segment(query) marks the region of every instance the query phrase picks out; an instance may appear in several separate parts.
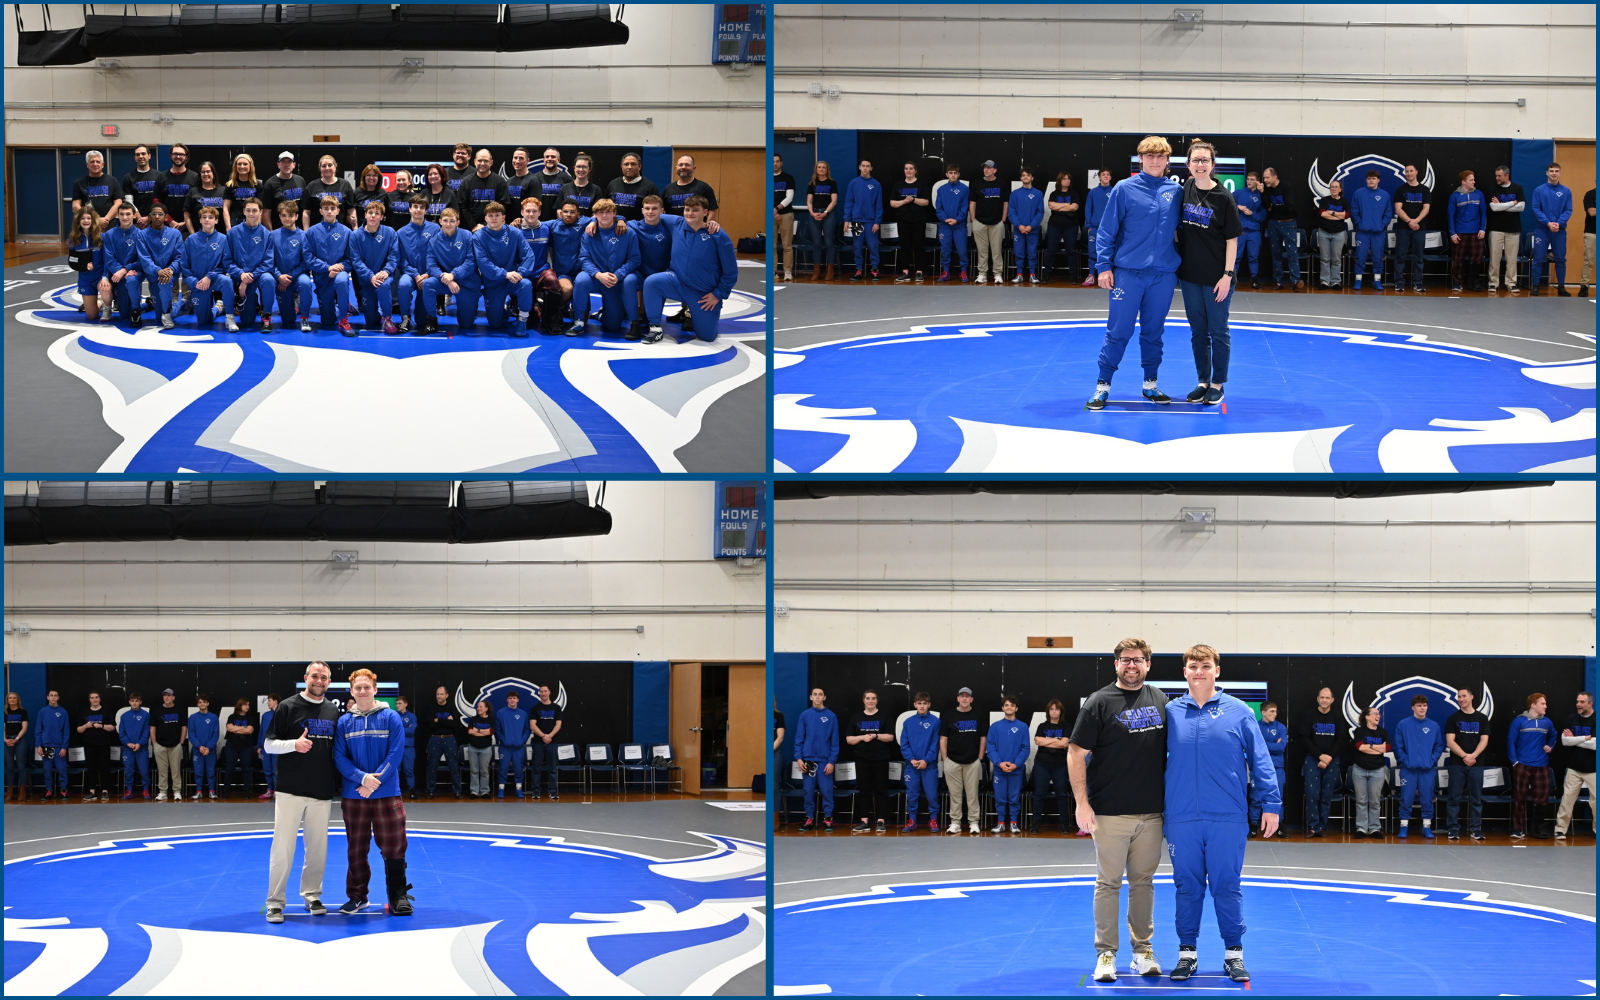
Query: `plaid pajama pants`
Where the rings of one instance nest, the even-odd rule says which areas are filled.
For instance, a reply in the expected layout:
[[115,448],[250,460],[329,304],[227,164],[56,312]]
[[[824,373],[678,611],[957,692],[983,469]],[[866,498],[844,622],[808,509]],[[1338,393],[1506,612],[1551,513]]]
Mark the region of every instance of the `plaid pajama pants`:
[[1512,831],[1525,832],[1525,808],[1530,804],[1541,805],[1549,801],[1551,781],[1549,768],[1515,764],[1513,768],[1513,801],[1511,813]]
[[372,839],[376,838],[381,855],[386,860],[405,859],[407,846],[406,817],[402,799],[398,795],[381,798],[342,798],[341,805],[348,845],[347,899],[367,899],[371,872],[368,856]]

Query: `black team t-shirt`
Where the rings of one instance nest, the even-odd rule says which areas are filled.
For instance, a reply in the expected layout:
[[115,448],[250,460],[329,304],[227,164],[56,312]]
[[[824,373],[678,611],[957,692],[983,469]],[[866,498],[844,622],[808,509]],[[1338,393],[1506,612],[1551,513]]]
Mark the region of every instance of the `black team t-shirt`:
[[[21,735],[23,725],[29,721],[29,715],[25,708],[19,708],[15,710],[5,710],[5,737],[15,739]],[[779,723],[781,727],[781,714]]]
[[987,727],[976,709],[963,712],[957,709],[946,712],[941,720],[941,736],[947,740],[946,753],[949,760],[959,764],[969,764],[979,760],[980,740],[986,735]]
[[534,173],[534,186],[530,193],[538,196],[541,200],[541,210],[540,219],[547,222],[557,218],[563,188],[573,181],[573,177],[564,170],[559,170],[553,174],[541,170]]
[[605,197],[605,190],[592,181],[584,185],[578,185],[574,182],[563,186],[560,198],[563,202],[570,198],[577,203],[581,215],[585,217],[593,216],[593,204]]
[[[1465,713],[1458,710],[1447,719],[1444,729],[1444,736],[1454,735],[1457,747],[1466,753],[1471,753],[1475,751],[1482,736],[1490,736],[1490,724],[1488,719],[1482,712]],[[1462,765],[1462,758],[1451,752],[1447,759],[1447,764]],[[1486,743],[1482,753],[1487,753],[1491,745]],[[1478,759],[1479,766],[1484,763],[1481,754]]]
[[[466,739],[469,746],[481,749],[491,747],[493,738],[493,717],[481,717],[475,716],[467,723],[468,729]],[[474,728],[487,731],[484,735],[475,735],[469,731]]]
[[154,735],[154,743],[164,747],[174,747],[180,744],[182,737],[182,731],[187,722],[187,711],[179,704],[167,709],[163,704],[150,709],[150,722]]
[[86,175],[78,179],[73,185],[73,198],[81,203],[91,204],[97,213],[103,217],[110,211],[114,203],[122,201],[124,192],[121,184],[116,178],[104,173],[96,179]]
[[112,728],[87,728],[79,737],[83,746],[115,746],[119,741],[115,728],[115,711],[102,703],[101,709],[85,708],[78,717],[77,725],[84,725],[91,722],[101,723]]
[[458,168],[453,165],[444,168],[445,180],[445,186],[459,194],[462,186],[462,182],[476,173],[476,165],[469,163],[465,168]]
[[[825,180],[813,180],[808,184],[807,191],[812,211],[824,213],[830,209],[830,202],[839,191],[837,183],[831,179]],[[835,204],[835,208],[841,207]]]
[[147,216],[154,202],[157,185],[160,179],[159,172],[153,167],[142,172],[135,170],[124,175],[121,182],[124,193],[132,196],[136,211],[141,216]]
[[1328,755],[1333,758],[1328,768],[1337,768],[1347,741],[1345,734],[1345,724],[1337,713],[1331,710],[1325,714],[1314,707],[1302,715],[1296,731],[1302,747],[1307,753],[1315,756]]
[[[1517,212],[1488,210],[1488,230],[1496,232],[1521,233],[1521,214]],[[1490,202],[1509,204],[1523,202],[1527,211],[1523,188],[1520,184],[1510,183],[1504,185],[1496,185],[1488,190],[1486,194]]]
[[1079,712],[1070,737],[1072,743],[1088,751],[1089,804],[1095,813],[1107,815],[1136,815],[1164,812],[1164,780],[1167,749],[1166,696],[1148,683],[1136,691],[1126,691],[1113,683],[1091,694]]
[[[847,736],[894,734],[894,720],[881,710],[870,716],[863,711],[855,712],[850,721]],[[900,750],[896,742],[875,739],[852,745],[855,760],[865,761],[900,759]]]
[[926,206],[918,205],[914,199],[897,208],[892,209],[896,223],[914,226],[927,223],[931,216],[931,194],[920,181],[906,182],[903,177],[893,185],[885,185],[885,200],[897,200],[908,197],[930,199],[930,205]]
[[[1035,738],[1041,737],[1054,739],[1069,738],[1071,732],[1064,719],[1054,723],[1050,722],[1047,717],[1039,723],[1033,734]],[[1053,764],[1066,764],[1068,751],[1064,748],[1054,748],[1038,746],[1035,751],[1035,760]]]
[[438,193],[431,192],[431,188],[425,188],[421,190],[429,198],[429,206],[424,219],[428,222],[439,223],[443,211],[448,208],[456,208],[459,216],[460,210],[457,193],[445,185]]
[[181,220],[191,190],[199,185],[199,175],[191,170],[186,170],[181,173],[173,173],[170,169],[161,172],[155,190],[155,199],[164,205],[170,219]]
[[[1353,746],[1367,745],[1374,746],[1393,745],[1386,729],[1380,726],[1375,728],[1367,727],[1358,728],[1351,737]],[[1354,751],[1352,757],[1353,765],[1368,770],[1374,770],[1387,766],[1388,762],[1385,756]]]
[[639,221],[643,219],[642,210],[643,200],[650,195],[660,196],[660,190],[654,182],[641,175],[631,183],[622,177],[615,178],[608,183],[607,195],[616,203],[618,216],[628,221]]
[[1237,238],[1243,230],[1234,196],[1223,185],[1217,184],[1209,190],[1202,191],[1191,177],[1183,183],[1183,203],[1178,236],[1181,261],[1178,273],[1179,280],[1212,287],[1222,278],[1226,262],[1227,240]]
[[698,195],[706,199],[710,211],[717,210],[718,204],[713,189],[705,182],[696,178],[687,185],[681,185],[675,182],[669,184],[663,189],[664,213],[682,217],[684,202],[691,196]]
[[292,752],[275,755],[276,790],[288,794],[323,800],[338,798],[341,782],[333,762],[333,748],[336,724],[341,712],[328,697],[319,703],[309,702],[300,692],[280,702],[265,738],[279,740],[298,740],[304,732],[312,742],[312,748],[306,753]]
[[[225,187],[227,209],[232,225],[245,224],[244,202],[252,197],[261,200],[261,187],[259,183],[253,184],[247,181],[230,183]],[[265,201],[263,207],[261,221],[264,225],[267,221]]]
[[[1596,750],[1572,746],[1563,747],[1565,754],[1565,765],[1572,770],[1582,773],[1593,773],[1596,768]],[[1595,736],[1595,713],[1585,717],[1573,712],[1567,719],[1562,729],[1571,731],[1574,736],[1589,738]]]
[[428,738],[438,737],[460,738],[462,734],[462,727],[452,707],[448,704],[428,706],[423,713],[419,713],[419,720],[425,721]]
[[[260,734],[260,722],[255,712],[251,711],[240,713],[236,711],[222,725],[227,741],[240,749],[254,748],[257,744],[257,738]],[[227,726],[252,726],[253,731],[245,734],[231,732],[227,730]]]
[[312,226],[321,222],[320,203],[323,196],[333,197],[341,206],[335,220],[343,223],[347,221],[347,209],[354,202],[355,192],[353,186],[344,178],[336,178],[331,184],[323,182],[319,177],[308,182],[305,186],[301,201],[303,211],[309,212]]
[[1047,201],[1051,204],[1075,204],[1081,206],[1077,212],[1052,212],[1047,208],[1046,218],[1051,226],[1064,225],[1081,225],[1083,221],[1083,214],[1080,200],[1074,190],[1070,188],[1064,189],[1058,187],[1049,194]]
[[[1429,189],[1420,185],[1404,185],[1395,190],[1393,199],[1397,212],[1395,223],[1397,228],[1401,226],[1409,227],[1405,222],[1399,219],[1398,212],[1402,209],[1411,220],[1416,221],[1425,207],[1431,203],[1432,194]],[[1426,220],[1422,220],[1422,226],[1426,227]]]
[[775,737],[777,730],[786,730],[786,723],[784,714],[780,711],[774,710],[773,715],[773,728]]
[[548,705],[535,701],[527,710],[529,721],[531,738],[539,741],[539,737],[531,735],[531,727],[536,725],[544,734],[549,735],[563,716],[563,709],[553,701]]
[[1348,215],[1349,207],[1347,200],[1342,196],[1336,198],[1330,195],[1319,199],[1317,220],[1319,228],[1323,231],[1334,234],[1347,232],[1346,220],[1342,219],[1335,220],[1326,218],[1320,214],[1324,211],[1331,211]]
[[1584,233],[1591,234],[1596,234],[1596,217],[1589,212],[1596,208],[1596,189],[1591,189],[1583,196],[1584,220]]
[[1297,212],[1293,197],[1284,184],[1280,183],[1274,186],[1264,186],[1259,193],[1269,221],[1282,222],[1297,222]]
[[[184,210],[187,215],[193,218],[196,233],[202,231],[200,213],[203,208],[210,207],[217,211],[215,231],[219,233],[225,233],[229,227],[229,221],[223,217],[223,207],[227,197],[227,190],[221,186],[203,187],[198,184],[191,188]],[[242,223],[242,219],[234,218],[234,224]]]
[[275,174],[260,182],[257,196],[263,202],[265,209],[263,223],[270,223],[271,228],[278,228],[281,221],[277,208],[284,201],[300,202],[304,193],[305,179],[296,173],[292,173],[288,179]]
[[[786,172],[779,172],[772,175],[773,195],[773,206],[779,214],[788,214],[792,213],[799,198],[793,176]],[[785,194],[793,194],[789,204],[782,205]]]
[[970,189],[970,197],[975,209],[975,219],[979,224],[992,225],[1001,222],[1004,209],[1008,203],[1010,191],[1010,185],[998,177],[992,181],[980,178],[972,182]]

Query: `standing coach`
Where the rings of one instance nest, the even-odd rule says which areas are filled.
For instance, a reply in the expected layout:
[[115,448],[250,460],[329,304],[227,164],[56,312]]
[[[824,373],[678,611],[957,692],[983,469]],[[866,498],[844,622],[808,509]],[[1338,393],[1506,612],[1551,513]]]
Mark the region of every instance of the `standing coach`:
[[304,829],[305,852],[300,892],[310,915],[325,916],[327,911],[321,899],[327,848],[327,829],[332,800],[339,791],[339,776],[332,759],[339,711],[325,695],[331,676],[329,665],[319,660],[307,665],[304,690],[279,703],[263,744],[264,753],[280,755],[276,765],[276,792],[274,796],[274,826],[265,917],[269,923],[283,923],[287,885],[299,830]]

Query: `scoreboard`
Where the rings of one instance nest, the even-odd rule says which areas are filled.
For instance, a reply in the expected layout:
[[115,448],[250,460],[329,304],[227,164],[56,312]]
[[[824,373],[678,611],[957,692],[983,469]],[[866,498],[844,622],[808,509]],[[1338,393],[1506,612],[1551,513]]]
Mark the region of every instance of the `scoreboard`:
[[714,4],[713,64],[752,63],[764,65],[767,61],[767,4]]
[[766,481],[752,480],[748,481],[714,481],[714,558],[765,558],[767,554],[768,519],[768,497]]

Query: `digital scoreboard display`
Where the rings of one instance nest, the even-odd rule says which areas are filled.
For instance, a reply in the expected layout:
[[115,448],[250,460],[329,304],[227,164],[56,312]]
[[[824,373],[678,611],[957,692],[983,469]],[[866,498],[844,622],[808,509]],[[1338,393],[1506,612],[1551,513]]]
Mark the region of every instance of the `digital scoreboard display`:
[[713,64],[749,63],[764,64],[767,60],[767,4],[715,4],[714,10]]
[[763,481],[714,481],[714,558],[765,558],[767,554],[768,514],[767,484]]
[[[1213,178],[1231,193],[1245,187],[1246,162],[1243,157],[1233,157],[1219,156],[1213,172]],[[1181,182],[1190,176],[1185,155],[1174,155],[1169,158],[1168,175]],[[1135,154],[1130,157],[1130,177],[1138,174],[1142,168],[1139,156]]]

